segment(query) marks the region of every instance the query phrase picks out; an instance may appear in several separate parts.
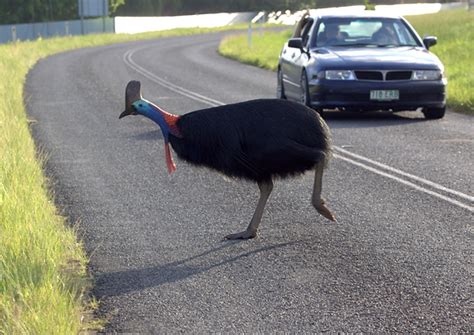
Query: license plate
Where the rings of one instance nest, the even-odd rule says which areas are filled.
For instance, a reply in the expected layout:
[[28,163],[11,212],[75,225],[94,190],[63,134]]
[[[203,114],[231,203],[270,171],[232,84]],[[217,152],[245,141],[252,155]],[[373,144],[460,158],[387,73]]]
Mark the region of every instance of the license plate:
[[395,100],[399,100],[399,91],[397,90],[371,90],[370,93],[370,100],[387,101]]

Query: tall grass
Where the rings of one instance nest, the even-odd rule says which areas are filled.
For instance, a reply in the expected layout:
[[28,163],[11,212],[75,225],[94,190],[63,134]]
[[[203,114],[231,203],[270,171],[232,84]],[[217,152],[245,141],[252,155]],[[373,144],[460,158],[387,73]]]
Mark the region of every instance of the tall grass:
[[[27,72],[39,59],[55,53],[76,48],[94,46],[140,39],[189,34],[213,31],[218,29],[181,29],[172,31],[134,35],[117,35],[109,34],[62,38],[14,43],[0,46],[0,231],[0,334],[76,334],[88,326],[83,322],[85,294],[91,283],[86,273],[87,259],[73,229],[67,226],[64,218],[59,215],[48,189],[48,183],[43,174],[44,156],[38,153],[31,136],[23,102],[23,87]],[[237,27],[228,27],[222,29],[234,29]]]
[[[448,107],[452,110],[474,114],[474,42],[474,11],[469,12],[465,10],[452,10],[434,14],[406,17],[421,36],[428,35],[434,35],[438,37],[438,44],[430,49],[437,55],[445,65],[446,72],[448,79]],[[266,32],[262,37],[254,33],[251,49],[247,44],[247,37],[243,35],[237,35],[229,37],[223,40],[219,47],[219,51],[222,55],[250,64],[273,70],[277,68],[279,54],[284,44],[291,35],[291,30],[280,32]]]
[[47,192],[46,181],[42,173],[42,158],[38,161],[33,142],[31,138],[23,105],[23,85],[27,71],[41,55],[45,55],[45,47],[35,47],[34,43],[8,45],[0,46],[0,108],[0,299],[0,333],[11,334],[22,334],[27,333],[44,334],[48,333],[62,334],[78,332],[80,328],[81,308],[77,301],[81,300],[88,284],[85,270],[86,258],[72,231],[65,227],[63,218],[59,216]]
[[446,73],[448,80],[448,104],[450,108],[460,111],[467,112],[474,115],[474,11],[457,10],[453,11],[446,11],[428,15],[406,17],[415,28],[421,36],[430,35],[434,35],[438,37],[438,44],[430,49],[434,53],[438,56],[445,65]]
[[261,34],[254,33],[252,36],[252,42],[249,48],[247,37],[246,35],[234,35],[227,37],[221,41],[218,51],[222,55],[229,58],[237,60],[244,63],[257,66],[274,71],[277,69],[279,55],[284,44],[292,36],[292,29],[279,32],[266,31]]

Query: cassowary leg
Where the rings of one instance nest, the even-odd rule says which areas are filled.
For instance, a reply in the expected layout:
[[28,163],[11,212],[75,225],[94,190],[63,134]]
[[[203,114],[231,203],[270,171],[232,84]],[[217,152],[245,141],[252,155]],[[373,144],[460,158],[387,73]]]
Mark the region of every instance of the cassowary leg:
[[257,230],[261,220],[266,203],[273,188],[273,183],[271,179],[266,181],[258,182],[258,184],[260,191],[260,197],[255,211],[251,221],[246,231],[229,235],[224,238],[232,240],[237,239],[247,239],[254,238],[257,234]]
[[313,192],[312,197],[312,203],[316,210],[322,215],[328,219],[332,221],[337,221],[334,215],[328,207],[326,207],[324,199],[323,200],[321,196],[322,188],[322,179],[324,167],[324,162],[321,162],[316,165],[314,184]]

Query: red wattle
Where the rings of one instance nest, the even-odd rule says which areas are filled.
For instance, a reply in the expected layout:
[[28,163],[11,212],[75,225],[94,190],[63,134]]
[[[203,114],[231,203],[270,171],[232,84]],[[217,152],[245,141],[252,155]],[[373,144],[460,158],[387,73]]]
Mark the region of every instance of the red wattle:
[[171,174],[172,173],[176,170],[176,166],[171,155],[171,153],[170,148],[168,143],[165,143],[165,153],[166,161],[169,173]]

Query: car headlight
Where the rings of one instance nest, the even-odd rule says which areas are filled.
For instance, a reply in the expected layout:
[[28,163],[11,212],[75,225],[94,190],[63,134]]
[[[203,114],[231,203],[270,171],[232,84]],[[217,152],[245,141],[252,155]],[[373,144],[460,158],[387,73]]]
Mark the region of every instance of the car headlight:
[[353,71],[351,70],[326,70],[325,73],[325,78],[329,80],[354,80],[356,79]]
[[442,78],[442,72],[439,70],[415,70],[412,75],[412,79],[415,80],[438,80]]

